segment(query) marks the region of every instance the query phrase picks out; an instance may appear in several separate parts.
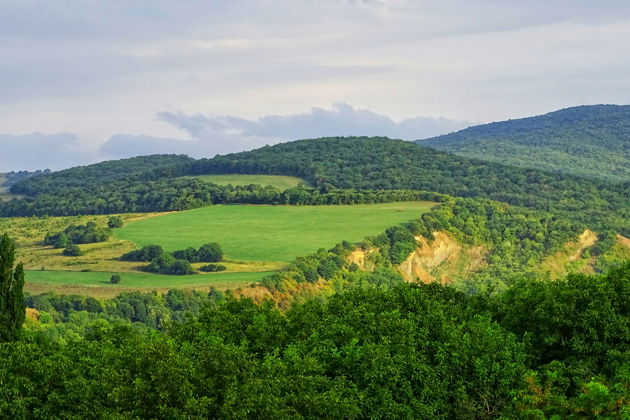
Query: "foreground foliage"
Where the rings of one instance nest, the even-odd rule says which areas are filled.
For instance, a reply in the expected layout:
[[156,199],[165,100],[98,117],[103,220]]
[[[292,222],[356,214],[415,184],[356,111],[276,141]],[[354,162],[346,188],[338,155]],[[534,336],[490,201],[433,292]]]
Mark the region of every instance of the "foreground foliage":
[[345,273],[346,290],[327,299],[315,298],[282,312],[270,304],[257,305],[248,300],[175,294],[161,298],[135,294],[107,305],[124,314],[124,303],[139,310],[152,299],[170,303],[164,308],[192,303],[194,317],[167,323],[168,311],[163,311],[162,324],[145,324],[163,331],[125,322],[94,302],[80,312],[70,311],[64,324],[42,323],[26,331],[21,341],[0,345],[0,401],[0,416],[14,418],[109,416],[169,418],[244,417],[272,418],[303,417],[342,418],[489,418],[498,416],[540,418],[551,416],[586,418],[600,416],[619,418],[629,415],[630,359],[630,263],[603,276],[574,275],[553,284],[523,279],[504,294],[470,296],[448,287],[433,285],[408,285],[392,277],[389,285],[372,279],[380,274]]
[[25,319],[23,293],[24,277],[24,270],[22,264],[15,265],[15,243],[5,234],[0,237],[0,342],[12,340],[16,338]]

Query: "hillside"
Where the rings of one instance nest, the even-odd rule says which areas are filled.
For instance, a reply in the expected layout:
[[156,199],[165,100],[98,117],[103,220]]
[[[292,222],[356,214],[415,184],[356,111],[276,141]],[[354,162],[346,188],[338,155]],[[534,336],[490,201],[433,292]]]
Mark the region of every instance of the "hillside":
[[453,133],[428,139],[415,141],[421,145],[463,156],[508,164],[528,168],[535,168],[577,175],[603,179],[614,182],[630,181],[630,106],[605,105],[571,107],[540,116],[492,123],[472,127]]
[[[62,171],[21,181],[12,187],[12,193],[28,195],[25,199],[0,203],[0,217],[43,215],[111,214],[117,213],[183,210],[221,203],[266,204],[343,204],[408,200],[410,191],[430,191],[460,197],[480,197],[549,212],[586,223],[595,230],[612,229],[625,236],[630,235],[630,182],[621,184],[505,165],[460,157],[403,141],[384,138],[351,137],[302,140],[265,147],[251,151],[197,160],[181,156],[158,156],[115,161]],[[178,177],[204,174],[253,174],[294,176],[307,180],[315,188],[301,187],[281,191],[272,187],[220,186],[195,179]],[[431,197],[418,197],[423,200],[436,201]]]
[[320,188],[351,188],[363,190],[387,189],[404,189],[432,191],[459,197],[480,197],[550,212],[587,223],[594,229],[617,229],[623,234],[630,233],[630,183],[613,185],[609,182],[565,175],[533,169],[526,169],[452,155],[406,142],[384,138],[349,137],[303,140],[265,147],[251,151],[198,160],[188,165],[186,170],[193,174],[216,173],[250,173],[291,175],[303,178]]
[[32,196],[49,193],[53,190],[73,188],[78,188],[84,190],[93,185],[106,185],[123,180],[128,181],[136,179],[152,179],[170,176],[172,170],[183,164],[194,160],[184,155],[150,155],[132,158],[108,161],[90,165],[76,167],[22,180],[13,184],[11,188],[11,193]]

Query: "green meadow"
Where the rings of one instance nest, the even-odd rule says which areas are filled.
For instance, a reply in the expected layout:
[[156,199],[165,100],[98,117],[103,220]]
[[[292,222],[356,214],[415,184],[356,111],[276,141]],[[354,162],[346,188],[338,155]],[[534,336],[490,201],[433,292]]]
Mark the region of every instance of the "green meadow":
[[[185,276],[172,276],[147,273],[130,273],[96,272],[50,271],[34,271],[26,271],[26,280],[31,283],[41,283],[122,288],[172,288],[204,285],[211,286],[215,283],[250,283],[258,281],[269,273],[265,272],[244,272],[200,274]],[[110,277],[115,274],[119,274],[123,281],[118,284],[110,284]]]
[[139,247],[152,244],[161,245],[167,252],[188,247],[198,247],[207,242],[218,242],[222,247],[228,259],[246,261],[266,261],[289,262],[300,256],[304,256],[323,248],[329,248],[342,241],[358,242],[369,236],[379,234],[389,227],[418,218],[420,214],[429,211],[436,203],[422,202],[399,202],[395,203],[324,206],[277,206],[219,205],[153,217],[131,222],[114,233],[116,238],[134,242]]
[[218,175],[206,175],[192,176],[192,178],[200,179],[206,182],[213,183],[219,185],[231,185],[236,186],[251,185],[272,186],[281,190],[285,190],[289,188],[294,187],[301,183],[308,185],[309,183],[305,180],[297,177],[274,175],[255,175],[233,174],[222,174]]

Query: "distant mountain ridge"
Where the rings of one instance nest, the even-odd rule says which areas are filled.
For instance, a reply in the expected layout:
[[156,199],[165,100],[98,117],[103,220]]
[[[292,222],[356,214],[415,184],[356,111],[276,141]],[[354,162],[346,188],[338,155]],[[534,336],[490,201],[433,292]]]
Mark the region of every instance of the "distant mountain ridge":
[[593,105],[568,108],[538,116],[492,123],[472,127],[453,133],[415,142],[420,145],[463,156],[529,168],[541,169],[618,182],[630,181],[630,105]]

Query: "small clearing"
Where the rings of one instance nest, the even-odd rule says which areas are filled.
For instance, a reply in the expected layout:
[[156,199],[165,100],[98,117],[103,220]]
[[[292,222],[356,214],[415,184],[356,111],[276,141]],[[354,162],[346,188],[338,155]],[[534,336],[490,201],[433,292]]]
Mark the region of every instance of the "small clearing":
[[306,180],[297,177],[277,175],[258,175],[236,174],[212,174],[208,175],[189,176],[185,178],[196,178],[206,182],[224,186],[226,185],[239,186],[253,185],[268,186],[272,186],[280,190],[286,190],[286,189],[298,186],[299,184],[310,185]]

